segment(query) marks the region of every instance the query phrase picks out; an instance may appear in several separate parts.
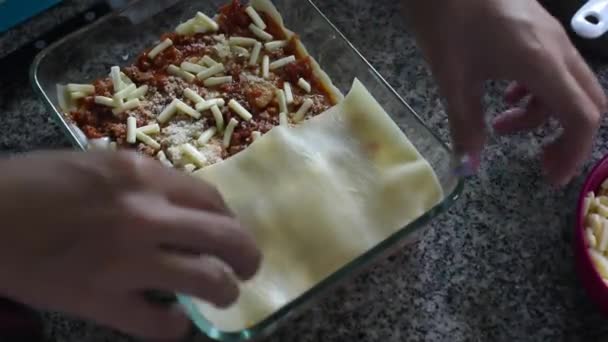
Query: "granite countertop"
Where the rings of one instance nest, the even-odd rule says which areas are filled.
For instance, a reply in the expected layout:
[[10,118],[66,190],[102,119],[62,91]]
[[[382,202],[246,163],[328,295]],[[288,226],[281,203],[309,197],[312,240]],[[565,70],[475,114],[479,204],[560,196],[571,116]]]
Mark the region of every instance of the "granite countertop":
[[[468,181],[464,194],[455,206],[434,222],[419,241],[334,293],[318,306],[283,327],[269,341],[596,341],[608,336],[608,326],[585,296],[576,278],[571,247],[573,212],[582,176],[562,191],[552,190],[542,179],[538,161],[534,154],[541,136],[530,134],[511,138],[493,138],[484,154],[482,173]],[[319,6],[414,108],[431,128],[448,142],[448,123],[437,93],[437,89],[410,35],[406,32],[395,1],[387,0],[367,1],[363,0],[343,1],[317,0]],[[37,99],[24,75],[23,79],[0,84],[0,152],[15,153],[38,149],[61,148],[69,146],[59,128],[52,123],[41,101]],[[47,314],[47,332],[60,342],[127,341],[93,324],[70,320],[56,314]],[[44,29],[68,16],[75,7],[83,8],[85,2],[69,2],[8,34],[0,35],[0,52],[17,46],[25,35]],[[486,101],[489,113],[502,109],[501,94],[504,83],[488,83]],[[608,148],[608,121],[604,120],[590,164],[603,156]],[[608,67],[596,68],[604,85],[608,87]]]

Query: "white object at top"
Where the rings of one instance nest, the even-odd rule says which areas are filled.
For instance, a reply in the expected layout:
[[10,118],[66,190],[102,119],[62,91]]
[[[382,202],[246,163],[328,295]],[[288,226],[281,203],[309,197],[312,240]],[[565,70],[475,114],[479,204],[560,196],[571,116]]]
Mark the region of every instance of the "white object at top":
[[608,0],[589,0],[583,7],[578,10],[571,20],[571,27],[580,37],[588,39],[597,39],[608,31]]

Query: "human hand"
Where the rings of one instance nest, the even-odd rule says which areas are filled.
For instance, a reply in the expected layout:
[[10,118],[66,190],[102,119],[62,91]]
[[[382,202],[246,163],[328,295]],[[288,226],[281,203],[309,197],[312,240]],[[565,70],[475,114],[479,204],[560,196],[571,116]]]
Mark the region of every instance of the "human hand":
[[166,339],[181,337],[189,327],[188,318],[176,307],[162,306],[145,301],[142,291],[157,290],[190,294],[222,307],[231,304],[238,296],[237,278],[250,279],[256,271],[261,258],[252,238],[231,215],[218,192],[209,185],[142,157],[127,153],[61,153],[51,152],[0,161],[0,216],[3,220],[0,236],[0,294],[38,308],[56,310],[86,318],[141,337]]
[[[543,166],[550,180],[557,185],[564,185],[573,177],[589,155],[601,115],[606,109],[606,97],[596,78],[569,40],[561,25],[534,0],[477,0],[465,1],[455,0],[427,1],[405,0],[405,8],[422,49],[426,56],[446,101],[455,152],[469,155],[476,169],[486,137],[486,130],[482,105],[483,82],[489,79],[507,79],[516,81],[506,90],[505,99],[512,108],[498,115],[492,123],[497,134],[509,134],[520,131],[533,129],[543,124],[549,117],[554,116],[565,130],[561,136],[543,148]],[[526,105],[518,108],[517,103],[526,98]]]

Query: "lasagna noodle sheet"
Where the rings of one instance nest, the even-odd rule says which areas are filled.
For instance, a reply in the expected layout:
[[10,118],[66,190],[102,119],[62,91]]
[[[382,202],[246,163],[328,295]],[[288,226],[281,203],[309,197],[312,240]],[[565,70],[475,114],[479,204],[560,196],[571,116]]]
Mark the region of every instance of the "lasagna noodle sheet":
[[442,199],[442,190],[431,167],[421,156],[403,133],[359,81],[355,80],[352,90],[341,103],[322,114],[295,127],[276,127],[253,143],[248,149],[223,162],[198,171],[195,175],[217,186],[227,202],[247,228],[251,229],[264,255],[261,271],[253,280],[243,285],[241,297],[234,306],[226,310],[218,310],[202,302],[197,302],[200,312],[219,328],[228,331],[241,330],[259,322],[392,234],[427,211]]

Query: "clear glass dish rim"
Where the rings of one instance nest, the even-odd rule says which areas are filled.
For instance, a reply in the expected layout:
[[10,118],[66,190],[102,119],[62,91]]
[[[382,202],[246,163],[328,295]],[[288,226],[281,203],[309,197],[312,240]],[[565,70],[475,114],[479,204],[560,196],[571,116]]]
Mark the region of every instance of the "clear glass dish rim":
[[[250,328],[235,332],[226,332],[219,330],[199,313],[190,297],[177,294],[178,300],[186,310],[193,323],[210,338],[220,341],[241,341],[255,338],[265,333],[265,331],[290,312],[315,299],[326,290],[362,268],[366,264],[396,245],[406,237],[420,231],[434,218],[447,211],[460,196],[464,189],[464,178],[458,175],[454,175],[456,183],[455,187],[450,193],[446,193],[444,199],[424,214],[408,224],[374,247],[350,262],[283,307],[272,314],[262,321]],[[45,106],[50,111],[53,118],[61,127],[64,133],[75,147],[83,151],[87,149],[69,126],[68,122],[52,102],[38,81],[37,73],[41,63],[49,53],[74,37],[79,36],[93,30],[99,25],[131,7],[140,6],[145,0],[134,0],[126,7],[112,12],[99,19],[95,22],[76,31],[60,39],[39,52],[30,68],[30,81],[37,95],[42,99]],[[418,114],[386,80],[318,7],[313,0],[305,0],[335,32],[356,54],[367,65],[369,69],[377,78],[410,112],[414,117],[436,140],[439,145],[446,151],[452,151],[434,131],[430,129]]]

